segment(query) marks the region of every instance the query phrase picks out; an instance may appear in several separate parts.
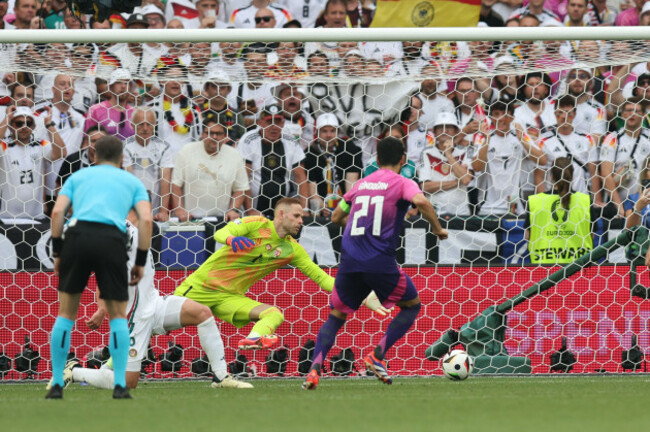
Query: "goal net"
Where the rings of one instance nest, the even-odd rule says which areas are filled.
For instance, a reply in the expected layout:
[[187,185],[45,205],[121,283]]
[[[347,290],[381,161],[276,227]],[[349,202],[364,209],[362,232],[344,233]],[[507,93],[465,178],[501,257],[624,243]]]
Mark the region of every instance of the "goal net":
[[[377,38],[378,32],[347,30],[320,36],[310,32],[267,31],[267,42],[250,42],[235,30],[177,33],[123,30],[79,32],[37,31],[15,43],[16,31],[0,38],[0,135],[0,373],[3,379],[50,378],[48,337],[57,312],[57,280],[52,273],[48,211],[60,187],[71,174],[94,162],[94,142],[108,133],[125,141],[124,167],[140,177],[150,193],[157,221],[152,246],[158,291],[167,296],[219,246],[212,237],[228,218],[269,213],[280,196],[298,196],[305,208],[304,224],[298,240],[316,262],[335,275],[341,244],[342,229],[329,221],[330,213],[354,182],[376,170],[375,149],[379,139],[392,135],[405,143],[407,159],[401,174],[418,182],[434,205],[450,238],[439,243],[418,213],[409,213],[396,258],[418,287],[423,308],[412,330],[387,354],[391,372],[400,375],[441,375],[438,361],[427,359],[429,347],[444,339],[452,348],[459,340],[451,330],[470,329],[488,357],[497,351],[506,361],[484,371],[510,373],[509,358],[523,358],[524,371],[620,372],[646,369],[641,356],[650,342],[645,260],[647,230],[641,227],[626,244],[583,264],[585,268],[495,316],[490,310],[568,264],[620,235],[629,216],[631,225],[646,225],[645,208],[637,202],[648,184],[650,56],[647,37],[623,40],[610,31],[591,35],[570,30],[507,28],[498,33],[466,28],[464,40],[446,41],[444,30],[395,33],[395,41]],[[286,267],[253,285],[247,296],[282,309],[286,319],[278,330],[281,349],[246,353],[245,374],[265,376],[299,375],[308,339],[313,340],[329,312],[329,296],[297,270]],[[194,327],[152,337],[151,351],[158,360],[172,343],[183,347],[183,357],[172,372],[157,360],[142,369],[150,378],[193,377],[192,363],[203,355]],[[358,360],[377,344],[390,319],[362,308],[344,327],[329,357],[349,347]],[[107,342],[108,322],[93,332],[85,324],[95,311],[94,280],[90,279],[72,336],[71,350],[83,362],[97,360]],[[219,321],[228,363],[236,365],[237,342],[249,332]],[[214,149],[229,145],[241,157],[217,163]],[[356,370],[326,362],[327,370],[356,374]]]

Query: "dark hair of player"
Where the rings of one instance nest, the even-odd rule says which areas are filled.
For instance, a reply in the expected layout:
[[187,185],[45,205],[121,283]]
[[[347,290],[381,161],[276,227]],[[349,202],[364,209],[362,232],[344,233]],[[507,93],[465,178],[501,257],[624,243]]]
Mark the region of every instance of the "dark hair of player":
[[379,141],[377,148],[377,163],[379,167],[388,166],[394,166],[400,164],[405,153],[404,145],[399,139],[392,137],[386,137]]

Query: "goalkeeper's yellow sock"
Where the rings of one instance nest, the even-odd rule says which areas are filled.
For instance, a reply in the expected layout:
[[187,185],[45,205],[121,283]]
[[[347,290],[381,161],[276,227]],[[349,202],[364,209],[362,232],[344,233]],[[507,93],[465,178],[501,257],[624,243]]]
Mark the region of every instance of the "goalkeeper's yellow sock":
[[280,310],[274,307],[271,307],[260,313],[260,317],[252,329],[248,337],[251,338],[274,334],[276,329],[281,325],[284,320],[284,316]]

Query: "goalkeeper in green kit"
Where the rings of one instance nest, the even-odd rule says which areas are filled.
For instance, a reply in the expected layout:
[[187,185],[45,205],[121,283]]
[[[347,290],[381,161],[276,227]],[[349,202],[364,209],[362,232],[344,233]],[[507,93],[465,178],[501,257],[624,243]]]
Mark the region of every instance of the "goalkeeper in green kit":
[[[289,265],[296,267],[326,291],[331,293],[335,280],[314,263],[304,249],[294,238],[302,227],[302,206],[299,200],[294,198],[282,198],[276,203],[273,222],[261,216],[245,217],[229,223],[214,234],[215,241],[226,245],[213,254],[175,290],[174,295],[189,298],[210,308],[214,316],[239,328],[256,321],[249,335],[238,343],[238,349],[269,349],[278,342],[274,331],[284,322],[284,315],[277,307],[260,303],[244,295],[256,281],[279,268]],[[373,291],[364,302],[367,307],[385,316],[389,311],[383,308]]]

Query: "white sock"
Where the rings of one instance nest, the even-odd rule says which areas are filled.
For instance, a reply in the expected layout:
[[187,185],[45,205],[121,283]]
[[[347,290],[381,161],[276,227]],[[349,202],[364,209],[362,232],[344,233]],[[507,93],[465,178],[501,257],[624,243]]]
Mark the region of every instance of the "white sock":
[[72,370],[73,380],[75,382],[85,382],[94,387],[104,389],[113,389],[114,385],[114,377],[113,370],[109,368],[92,369],[76,367]]
[[213,317],[211,317],[203,322],[197,325],[198,334],[201,345],[207,356],[212,369],[212,370],[220,381],[227,376],[227,365],[225,361],[225,354],[224,345],[219,330]]

